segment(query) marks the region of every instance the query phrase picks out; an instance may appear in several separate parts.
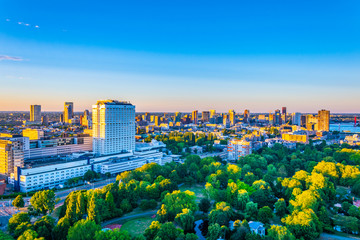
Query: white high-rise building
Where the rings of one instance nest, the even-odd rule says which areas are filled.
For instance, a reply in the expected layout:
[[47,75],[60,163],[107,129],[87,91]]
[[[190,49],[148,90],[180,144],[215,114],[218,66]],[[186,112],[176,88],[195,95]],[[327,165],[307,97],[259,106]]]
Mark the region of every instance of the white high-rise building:
[[135,106],[128,102],[124,102],[113,100],[100,100],[92,108],[93,134],[93,152],[99,155],[106,155],[132,151],[135,151]]
[[296,113],[292,113],[292,124],[295,125],[300,126],[301,124],[301,116],[302,114],[298,112],[294,112]]

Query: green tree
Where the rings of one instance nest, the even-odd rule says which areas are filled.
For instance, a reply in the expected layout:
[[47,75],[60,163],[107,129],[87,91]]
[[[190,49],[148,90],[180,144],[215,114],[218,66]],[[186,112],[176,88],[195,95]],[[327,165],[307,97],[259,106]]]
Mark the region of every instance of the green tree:
[[9,220],[8,225],[8,229],[9,233],[14,233],[16,228],[21,224],[24,223],[30,223],[30,218],[28,214],[26,213],[16,213],[18,214],[14,214]]
[[272,225],[270,229],[268,231],[268,238],[271,240],[295,240],[295,238],[291,232],[284,226]]
[[270,222],[270,220],[273,216],[273,213],[271,209],[269,208],[271,207],[266,206],[261,208],[260,207],[258,214],[258,220],[261,222],[266,224]]
[[97,175],[94,171],[90,170],[88,170],[84,175],[83,177],[85,181],[90,181],[94,180],[97,176]]
[[95,240],[95,233],[101,230],[101,226],[96,224],[95,221],[83,219],[77,222],[76,222],[74,226],[70,227],[69,232],[68,230],[67,240]]
[[244,189],[240,189],[239,191],[238,189],[237,198],[236,205],[237,209],[244,210],[246,208],[246,204],[250,201],[249,193]]
[[95,233],[95,240],[131,240],[131,237],[127,231],[122,231],[118,229],[114,229],[114,230],[103,231],[99,231]]
[[227,225],[229,221],[234,214],[233,211],[229,205],[225,202],[221,202],[217,203],[215,208],[210,212],[209,219],[209,224],[213,224],[217,223],[221,226],[223,225]]
[[202,198],[200,201],[199,206],[199,210],[205,213],[207,213],[209,210],[211,206],[211,203],[209,199],[207,198]]
[[153,221],[150,226],[146,229],[144,235],[147,240],[151,240],[155,239],[155,237],[160,229],[162,225],[159,221]]
[[95,223],[100,223],[101,219],[97,204],[96,203],[96,198],[94,193],[91,197],[89,204],[88,210],[88,214],[87,219],[93,221],[95,221]]
[[39,237],[43,237],[46,239],[51,240],[52,238],[52,231],[55,225],[55,219],[49,216],[43,216],[41,219],[37,220],[34,224],[34,230],[37,232]]
[[177,238],[182,232],[181,230],[176,228],[174,224],[171,222],[167,222],[163,224],[162,225],[156,235],[155,239],[168,240],[173,240]]
[[253,219],[255,219],[258,213],[258,207],[257,203],[255,203],[251,201],[246,204],[246,206],[245,211],[247,216]]
[[192,233],[187,233],[185,237],[185,240],[198,240],[198,236],[196,234]]
[[195,219],[192,211],[186,208],[182,210],[182,212],[176,215],[175,220],[183,229],[186,233],[187,232],[193,231],[194,227],[194,223]]
[[113,195],[109,190],[106,194],[105,200],[108,210],[110,214],[110,216],[114,216],[114,211],[116,207],[115,204]]
[[11,236],[6,234],[2,231],[0,229],[0,239],[5,240],[13,240],[15,239]]
[[280,200],[279,198],[275,204],[275,209],[276,215],[280,217],[281,218],[285,216],[286,212],[286,203],[284,199],[282,198],[280,198]]
[[33,230],[29,229],[25,231],[18,239],[19,240],[44,240],[44,238],[43,237],[39,238],[37,238],[38,234]]
[[221,226],[217,223],[210,225],[208,229],[208,234],[206,239],[209,240],[216,240],[221,236],[222,232]]
[[13,200],[12,204],[13,206],[19,209],[20,208],[24,207],[25,203],[23,199],[22,195],[19,195]]
[[177,214],[182,212],[182,209],[186,208],[194,212],[197,210],[197,205],[195,201],[196,198],[194,192],[188,191],[180,192],[182,191],[177,190],[170,193],[169,193],[164,197],[163,204],[164,204],[167,211],[167,215],[168,215],[167,219],[170,221],[174,220],[174,219]]
[[289,215],[285,218],[282,219],[283,223],[285,223],[287,227],[295,236],[298,239],[302,238],[312,240],[317,239],[322,231],[320,222],[319,222],[318,218],[312,209],[306,209],[301,211],[297,210],[294,210],[291,215]]
[[62,240],[66,239],[66,237],[68,233],[70,226],[70,221],[68,218],[64,217],[60,219],[59,220],[57,224],[53,229],[52,234],[53,240]]
[[35,193],[30,200],[31,205],[37,210],[41,212],[41,213],[45,215],[49,210],[50,214],[54,209],[55,205],[55,195],[54,191],[50,190],[44,190]]
[[84,195],[80,192],[77,195],[76,207],[76,211],[77,219],[82,219],[83,216],[86,212],[86,208]]
[[23,222],[25,223],[22,223],[16,227],[13,235],[16,239],[17,238],[21,235],[26,231],[30,229],[33,230],[33,226],[28,222]]
[[71,192],[68,197],[67,200],[66,208],[66,212],[65,217],[69,219],[71,224],[71,225],[75,223],[78,220],[76,212],[77,197],[75,192]]
[[348,214],[353,217],[356,217],[360,219],[360,209],[357,207],[353,205],[349,207]]

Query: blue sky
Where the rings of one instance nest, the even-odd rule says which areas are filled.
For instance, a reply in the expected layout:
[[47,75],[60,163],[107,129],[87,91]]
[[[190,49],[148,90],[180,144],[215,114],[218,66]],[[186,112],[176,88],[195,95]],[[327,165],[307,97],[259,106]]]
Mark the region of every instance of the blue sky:
[[74,101],[76,111],[88,109],[99,99],[111,98],[132,101],[139,111],[183,111],[215,109],[220,112],[229,110],[242,111],[247,107],[253,112],[269,112],[286,105],[290,111],[313,112],[324,107],[334,112],[360,112],[360,1],[248,1],[241,3],[237,1],[130,1],[24,1],[0,1],[0,110],[28,110],[30,104],[41,104],[44,110],[61,110],[64,101]]

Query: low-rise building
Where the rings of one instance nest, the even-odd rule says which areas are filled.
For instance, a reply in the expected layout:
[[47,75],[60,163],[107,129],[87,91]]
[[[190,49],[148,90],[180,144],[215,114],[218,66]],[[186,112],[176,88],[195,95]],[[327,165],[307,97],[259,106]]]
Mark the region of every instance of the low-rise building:
[[239,157],[245,156],[252,153],[252,146],[251,142],[242,140],[232,140],[228,142],[227,152],[228,150],[228,160],[232,160],[235,161],[239,159]]
[[287,133],[283,133],[285,134],[282,134],[282,139],[286,141],[293,142],[297,142],[301,143],[308,144],[308,135],[304,134]]

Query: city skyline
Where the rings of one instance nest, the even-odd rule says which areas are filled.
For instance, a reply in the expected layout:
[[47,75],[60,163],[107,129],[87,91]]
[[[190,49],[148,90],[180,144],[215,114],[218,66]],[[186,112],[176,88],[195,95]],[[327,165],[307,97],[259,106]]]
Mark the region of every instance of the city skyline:
[[29,104],[41,104],[44,111],[61,111],[63,101],[75,102],[75,112],[90,109],[92,103],[99,99],[126,99],[137,105],[140,112],[179,111],[193,111],[195,103],[197,109],[214,109],[225,112],[229,109],[250,109],[254,112],[267,112],[283,105],[300,112],[315,112],[319,109],[329,109],[333,112],[346,113],[360,112],[358,101],[360,53],[358,26],[360,22],[358,11],[360,3],[356,1],[333,3],[323,1],[313,2],[271,4],[265,1],[254,3],[232,3],[220,6],[214,3],[184,1],[180,3],[174,2],[143,3],[136,6],[132,3],[115,3],[98,6],[79,1],[75,3],[68,1],[35,4],[23,1],[2,3],[4,11],[0,16],[0,84],[3,90],[0,96],[0,111],[27,110]]

